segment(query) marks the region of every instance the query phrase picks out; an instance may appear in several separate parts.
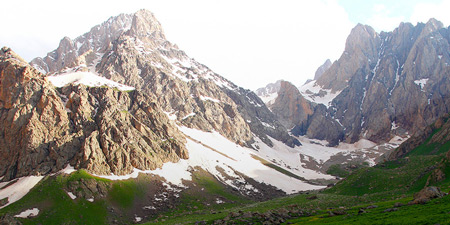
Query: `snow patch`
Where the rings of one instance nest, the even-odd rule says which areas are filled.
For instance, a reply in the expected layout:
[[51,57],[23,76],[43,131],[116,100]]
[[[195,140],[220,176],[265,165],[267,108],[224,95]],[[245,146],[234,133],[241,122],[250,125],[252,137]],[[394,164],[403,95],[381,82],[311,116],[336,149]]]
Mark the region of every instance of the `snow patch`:
[[67,85],[72,83],[76,85],[81,84],[91,87],[97,87],[106,86],[118,89],[122,91],[128,91],[135,90],[135,88],[118,83],[97,75],[91,72],[70,72],[62,74],[48,76],[47,78],[54,86],[59,87],[63,87]]
[[14,217],[23,218],[34,217],[38,215],[40,210],[37,208],[32,208],[34,209],[29,209],[24,211],[19,214],[14,216]]
[[303,168],[303,163],[300,154],[305,155],[313,155],[317,158],[317,155],[306,153],[313,153],[317,150],[317,146],[306,142],[302,142],[303,146],[297,146],[294,148],[292,148],[279,141],[269,137],[273,144],[272,148],[264,144],[259,138],[255,137],[256,142],[253,146],[257,145],[259,147],[258,151],[254,150],[253,154],[254,154],[284,169],[292,173],[305,178],[306,179],[331,179],[334,177],[309,169]]
[[[190,156],[188,160],[191,166],[199,165],[220,179],[222,175],[215,167],[222,167],[228,175],[237,179],[241,178],[233,170],[238,171],[258,181],[275,186],[288,193],[294,193],[303,190],[319,189],[324,187],[312,185],[285,175],[264,165],[252,156],[255,152],[254,150],[240,146],[222,136],[215,131],[210,133],[184,127],[178,128],[184,133],[200,142],[200,143],[188,139],[187,147],[189,151]],[[260,151],[264,148],[273,150],[262,142],[257,143],[260,145]],[[205,147],[204,145],[213,146],[215,151]],[[248,184],[247,188],[251,190],[253,187]],[[282,143],[276,143],[284,146]]]
[[327,107],[329,107],[333,99],[341,93],[341,91],[337,91],[333,93],[331,89],[326,89],[322,88],[319,84],[317,84],[315,80],[311,82],[307,83],[302,86],[298,88],[301,93],[305,98],[306,99],[312,102],[325,105]]
[[261,96],[259,96],[263,102],[267,105],[269,105],[273,104],[278,96],[278,93],[276,92],[268,94]]
[[177,116],[176,113],[172,112],[164,112],[168,117],[169,119],[173,121],[177,120]]
[[138,169],[134,168],[132,173],[127,175],[116,175],[111,173],[111,175],[101,175],[91,174],[98,177],[107,179],[112,180],[126,180],[132,178],[137,178],[140,172],[144,172]]
[[[23,177],[13,180],[14,181],[4,182],[0,183],[0,186],[4,187],[0,190],[0,199],[8,198],[8,203],[3,206],[0,207],[0,209],[5,207],[17,201],[27,194],[43,177],[44,176],[31,176],[27,177]],[[8,186],[7,187],[8,184],[12,184]]]
[[67,193],[72,200],[76,199],[77,197],[71,192],[67,192]]
[[272,125],[261,121],[261,122],[263,126],[273,129],[277,129]]
[[392,121],[391,126],[391,130],[395,130],[396,129],[400,127],[394,122],[396,121]]
[[70,174],[77,171],[78,170],[73,169],[75,168],[69,164],[60,172],[63,172],[65,174]]
[[135,216],[135,221],[138,222],[142,221],[142,218],[137,216]]
[[193,112],[189,114],[182,118],[182,120],[184,120],[192,116],[195,116],[197,114]]
[[203,96],[199,96],[199,98],[203,101],[211,101],[216,103],[220,103],[221,101],[217,99],[211,98],[213,97]]
[[87,201],[92,202],[94,202],[94,198],[92,197],[93,198],[88,198]]
[[423,78],[425,79],[415,80],[414,83],[419,86],[422,91],[423,91],[423,89],[427,83],[429,79],[427,78]]

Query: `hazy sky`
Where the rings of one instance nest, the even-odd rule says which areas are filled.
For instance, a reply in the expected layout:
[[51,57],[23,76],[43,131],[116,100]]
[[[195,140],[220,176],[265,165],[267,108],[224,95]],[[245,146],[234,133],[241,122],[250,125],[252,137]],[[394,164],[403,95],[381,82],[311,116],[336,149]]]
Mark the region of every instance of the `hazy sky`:
[[14,0],[2,2],[0,17],[0,46],[9,46],[28,61],[35,57],[42,56],[57,48],[60,41],[65,35],[73,39],[89,31],[91,27],[121,13],[132,13],[143,8],[152,11],[161,23],[168,39],[177,45],[189,55],[240,86],[254,90],[278,79],[284,79],[300,85],[313,76],[316,69],[329,57],[332,61],[338,59],[343,50],[346,38],[352,28],[358,23],[371,25],[378,31],[391,31],[402,21],[415,23],[426,22],[433,17],[443,22],[447,27],[450,23],[450,0],[367,0],[363,1],[351,0],[281,0],[275,1],[257,0],[160,0],[96,1],[79,0],[70,2],[49,0],[37,1]]

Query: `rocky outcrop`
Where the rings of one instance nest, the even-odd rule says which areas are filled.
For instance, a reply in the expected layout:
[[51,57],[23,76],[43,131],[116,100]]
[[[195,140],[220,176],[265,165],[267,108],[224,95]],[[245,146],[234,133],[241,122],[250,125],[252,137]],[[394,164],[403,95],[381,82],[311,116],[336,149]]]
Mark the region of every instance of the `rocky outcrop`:
[[[43,75],[32,68],[24,61],[9,49],[5,47],[0,52],[0,132],[0,174],[7,180],[17,177],[28,175],[33,171],[38,174],[43,173],[55,172],[55,164],[65,163],[74,155],[76,150],[68,147],[63,151],[60,147],[71,141],[64,135],[70,131],[69,119],[63,104],[59,99],[57,92],[50,83],[45,81]],[[55,141],[55,137],[63,137]],[[63,166],[59,164],[59,169]]]
[[92,173],[106,175],[113,173],[120,175],[131,173],[134,168],[143,170],[156,168],[169,161],[175,162],[182,158],[188,158],[187,152],[184,146],[185,139],[156,103],[151,101],[149,97],[136,91],[122,92],[106,87],[90,88],[83,85],[73,86],[71,85],[57,90],[43,75],[29,65],[8,48],[3,48],[0,53],[0,72],[1,76],[0,91],[0,156],[0,176],[4,176],[4,181],[23,176],[54,173],[62,169],[69,163],[79,168],[83,168]]
[[[146,10],[141,10],[133,14],[114,17],[101,25],[94,27],[91,31],[73,41],[77,45],[89,47],[88,42],[99,43],[90,47],[91,54],[97,55],[96,60],[89,63],[86,55],[86,67],[111,80],[134,87],[146,95],[161,106],[163,110],[175,118],[180,123],[188,127],[209,131],[215,130],[229,139],[240,144],[250,146],[253,141],[253,132],[269,146],[271,142],[267,135],[290,144],[297,143],[288,133],[286,129],[280,125],[269,111],[265,109],[264,104],[257,104],[258,100],[248,98],[247,90],[243,91],[231,82],[220,76],[188,56],[175,45],[167,41],[161,26],[152,13]],[[63,40],[61,45],[56,51],[60,55],[66,55],[73,51],[72,47],[67,48],[69,40]],[[253,119],[251,123],[244,119],[244,113],[265,115],[264,122]],[[50,61],[47,65],[56,64],[60,66],[48,66],[57,70],[64,68],[57,58],[53,53],[48,53],[55,59],[45,58]],[[72,65],[71,69],[83,69],[83,66],[76,66],[81,63],[75,63],[64,62],[64,65]],[[103,33],[94,33],[94,29],[113,33],[105,38]],[[40,69],[39,58],[31,62],[36,67]],[[264,124],[274,128],[277,132],[264,128]],[[80,58],[81,53],[86,54],[89,50],[79,52],[75,55]],[[264,112],[251,113],[247,112],[261,110]],[[83,58],[76,60],[83,64]]]
[[313,114],[313,108],[310,102],[307,101],[300,93],[296,86],[286,81],[280,81],[280,88],[278,92],[278,95],[273,104],[269,105],[269,107],[274,114],[285,127],[291,128],[306,121],[309,116]]
[[441,191],[439,187],[431,186],[430,187],[426,187],[417,193],[414,194],[414,198],[411,204],[424,204],[431,200],[432,199],[436,198],[440,198],[444,196],[445,194]]
[[67,96],[66,110],[70,111],[69,115],[74,129],[74,133],[83,133],[80,143],[81,147],[74,162],[79,168],[84,168],[96,174],[108,174],[112,173],[122,175],[131,173],[134,168],[144,170],[160,168],[164,162],[176,162],[180,158],[187,159],[188,155],[184,145],[185,140],[181,134],[171,123],[167,117],[159,108],[156,103],[148,101],[148,97],[136,91],[130,92],[115,91],[109,88],[87,88],[81,85],[75,86],[70,85],[61,89],[61,97]]
[[314,112],[312,115],[308,116],[307,120],[302,121],[300,124],[295,126],[291,131],[293,135],[300,136],[306,135],[308,137],[321,140],[327,140],[330,147],[331,146],[336,146],[340,142],[344,140],[345,133],[343,128],[341,124],[336,120],[326,113],[327,109],[324,105],[318,105],[314,107]]
[[433,144],[437,144],[440,146],[450,141],[450,121],[447,119],[450,117],[448,114],[436,120],[437,121],[432,124],[428,126],[422,130],[417,132],[410,138],[399,146],[396,150],[389,154],[388,160],[396,160],[401,158],[405,156],[413,150],[423,144],[431,145]]

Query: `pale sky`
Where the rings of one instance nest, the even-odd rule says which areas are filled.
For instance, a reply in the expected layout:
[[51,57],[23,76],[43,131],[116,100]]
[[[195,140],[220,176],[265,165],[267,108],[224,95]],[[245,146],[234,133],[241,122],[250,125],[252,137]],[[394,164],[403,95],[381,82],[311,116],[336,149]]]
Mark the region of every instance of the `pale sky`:
[[391,31],[402,22],[427,22],[429,18],[433,17],[443,22],[446,27],[450,24],[450,0],[367,0],[363,1],[351,0],[239,0],[125,0],[96,1],[79,0],[70,2],[51,0],[35,1],[15,0],[2,2],[0,17],[0,46],[8,46],[28,61],[36,57],[42,57],[58,47],[59,42],[65,35],[73,39],[89,31],[91,27],[106,21],[109,17],[124,13],[132,13],[143,8],[152,11],[161,23],[169,41],[176,44],[190,56],[240,86],[253,90],[280,79],[288,80],[298,86],[314,76],[314,72],[326,59],[337,60],[343,51],[346,39],[351,29],[358,23],[370,25],[378,31]]

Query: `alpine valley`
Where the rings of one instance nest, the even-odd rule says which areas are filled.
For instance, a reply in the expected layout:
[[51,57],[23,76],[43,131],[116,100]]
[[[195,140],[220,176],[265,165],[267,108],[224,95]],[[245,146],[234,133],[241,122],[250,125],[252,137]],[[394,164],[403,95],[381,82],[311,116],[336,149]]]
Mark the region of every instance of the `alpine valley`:
[[160,23],[149,10],[140,10],[133,14],[122,14],[111,18],[75,39],[63,38],[56,50],[27,62],[8,47],[2,47],[0,54],[0,224],[193,224],[365,223],[374,224],[419,223],[448,223],[450,177],[450,78],[450,29],[435,19],[415,25],[403,23],[393,31],[377,33],[370,26],[358,24],[348,36],[344,52],[336,62],[328,60],[317,70],[314,79],[298,87],[290,82],[281,80],[253,92],[238,86],[189,56],[166,38]]

